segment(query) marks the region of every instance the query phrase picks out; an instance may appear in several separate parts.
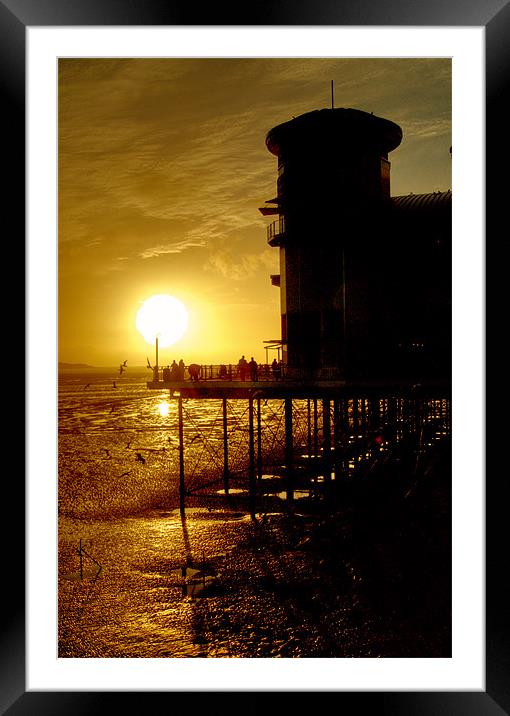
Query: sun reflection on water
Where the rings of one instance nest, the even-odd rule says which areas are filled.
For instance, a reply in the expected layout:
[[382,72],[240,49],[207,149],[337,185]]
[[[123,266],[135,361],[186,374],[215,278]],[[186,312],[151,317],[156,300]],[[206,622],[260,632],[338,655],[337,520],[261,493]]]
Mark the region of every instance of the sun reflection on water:
[[166,417],[169,415],[170,407],[168,403],[169,402],[164,401],[160,403],[159,403],[157,407],[158,412],[161,417]]

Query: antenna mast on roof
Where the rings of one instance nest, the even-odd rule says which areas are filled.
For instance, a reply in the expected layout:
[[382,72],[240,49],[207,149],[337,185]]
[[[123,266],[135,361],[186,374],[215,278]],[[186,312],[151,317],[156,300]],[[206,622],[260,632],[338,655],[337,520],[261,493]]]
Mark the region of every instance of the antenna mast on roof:
[[334,83],[332,79],[331,82],[331,108],[334,109]]

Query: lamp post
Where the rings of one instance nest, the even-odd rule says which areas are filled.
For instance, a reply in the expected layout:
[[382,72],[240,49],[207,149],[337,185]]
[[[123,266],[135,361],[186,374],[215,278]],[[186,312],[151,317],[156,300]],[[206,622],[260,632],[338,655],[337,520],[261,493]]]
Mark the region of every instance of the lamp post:
[[159,380],[159,367],[158,363],[159,357],[158,359],[159,345],[159,331],[156,335],[155,340],[155,348],[156,352],[155,357],[155,365],[153,371],[154,375],[153,376],[154,382],[158,382]]

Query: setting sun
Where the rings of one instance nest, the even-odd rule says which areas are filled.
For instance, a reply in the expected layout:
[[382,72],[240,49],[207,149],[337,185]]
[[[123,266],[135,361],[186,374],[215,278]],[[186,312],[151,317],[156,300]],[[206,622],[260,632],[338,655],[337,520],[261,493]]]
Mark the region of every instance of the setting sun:
[[164,294],[157,294],[146,300],[138,311],[136,319],[136,328],[148,343],[155,345],[156,336],[159,340],[159,346],[164,347],[169,346],[177,342],[184,334],[188,326],[188,313],[183,303],[175,297]]

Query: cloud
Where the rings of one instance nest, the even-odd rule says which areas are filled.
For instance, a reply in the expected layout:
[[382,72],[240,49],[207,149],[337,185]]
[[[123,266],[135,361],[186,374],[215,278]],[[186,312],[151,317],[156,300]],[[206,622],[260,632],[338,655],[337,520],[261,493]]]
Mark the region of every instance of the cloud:
[[235,257],[232,252],[226,251],[215,253],[204,266],[204,270],[215,272],[230,280],[237,281],[243,281],[256,275],[259,271],[263,270],[270,271],[275,269],[276,253],[270,250],[266,250],[257,254],[246,254],[239,257]]
[[415,120],[411,119],[406,121],[406,126],[405,135],[407,139],[425,139],[448,135],[451,133],[452,125],[450,117],[441,117],[437,118]]
[[139,255],[142,259],[158,257],[167,254],[178,254],[190,248],[203,247],[206,245],[206,241],[182,240],[182,241],[164,245],[159,245],[145,249]]

